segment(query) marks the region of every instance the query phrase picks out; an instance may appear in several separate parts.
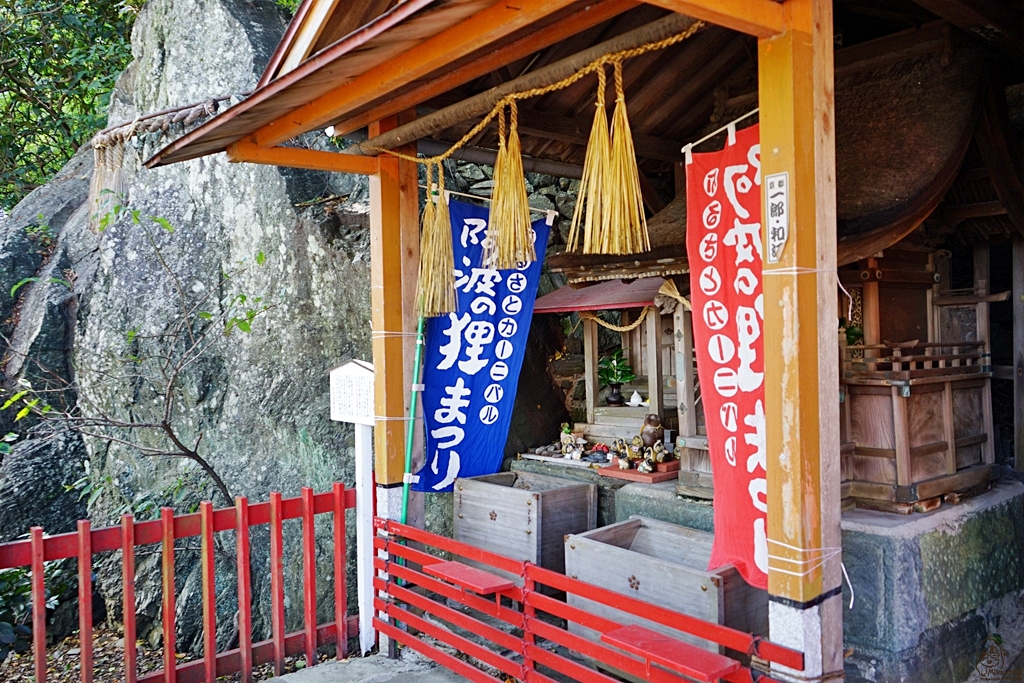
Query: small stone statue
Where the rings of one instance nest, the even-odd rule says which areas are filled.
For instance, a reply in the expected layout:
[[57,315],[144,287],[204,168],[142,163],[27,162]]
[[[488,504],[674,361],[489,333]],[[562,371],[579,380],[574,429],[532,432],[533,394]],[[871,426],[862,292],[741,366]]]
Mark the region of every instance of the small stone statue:
[[639,435],[642,439],[643,445],[652,448],[655,442],[663,440],[664,436],[664,429],[657,414],[647,414]]

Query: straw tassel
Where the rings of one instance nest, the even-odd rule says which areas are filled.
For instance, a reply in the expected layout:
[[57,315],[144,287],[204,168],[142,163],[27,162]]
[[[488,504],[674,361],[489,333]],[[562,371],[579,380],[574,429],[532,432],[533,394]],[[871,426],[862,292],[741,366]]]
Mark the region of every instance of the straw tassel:
[[536,260],[525,179],[521,155],[521,146],[518,134],[518,111],[514,98],[507,103],[510,109],[509,133],[506,141],[504,108],[498,115],[499,133],[499,147],[493,173],[494,185],[491,210],[483,256],[483,262],[486,266],[497,269],[510,269]]
[[603,65],[598,68],[598,88],[595,114],[587,147],[582,176],[568,241],[568,251],[577,251],[582,237],[583,254],[599,253],[601,243],[600,234],[604,204],[610,190],[605,183],[607,177],[610,160],[610,146],[607,114],[605,104],[606,76]]
[[[455,287],[453,246],[449,212],[445,195],[443,167],[439,164],[429,164],[427,168],[427,184],[429,189],[422,219],[423,228],[421,237],[419,275],[417,282],[417,297],[420,307],[420,316],[433,317],[457,311],[457,302]],[[438,175],[438,182],[434,185],[433,174],[435,167]]]
[[650,251],[650,245],[640,186],[639,175],[624,95],[621,60],[614,63],[614,77],[616,93],[616,103],[612,118],[609,175],[604,185],[608,194],[603,206],[600,253],[620,255],[640,253]]

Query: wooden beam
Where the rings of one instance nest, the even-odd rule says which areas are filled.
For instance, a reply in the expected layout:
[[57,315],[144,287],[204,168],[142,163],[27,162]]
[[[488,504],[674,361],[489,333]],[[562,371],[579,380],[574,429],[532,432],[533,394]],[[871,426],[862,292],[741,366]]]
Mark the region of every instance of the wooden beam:
[[[988,243],[974,245],[973,256],[975,295],[983,299],[987,297],[991,289],[990,247]],[[986,343],[983,352],[982,365],[991,365],[991,357],[990,303],[983,300],[976,304],[977,329],[977,340]],[[983,429],[990,434],[993,427],[993,418],[990,386],[986,386],[982,392]],[[994,463],[994,438],[989,438],[982,446],[983,463]]]
[[[593,118],[583,121],[573,118],[536,110],[526,107],[519,107],[519,129],[521,134],[546,138],[583,146],[587,145]],[[633,139],[637,157],[673,162],[683,159],[682,142],[634,132]]]
[[[878,281],[870,279],[863,282],[862,291],[862,328],[864,335],[864,344],[869,345],[881,344],[879,298]],[[869,258],[866,265],[869,270],[877,268],[877,261],[873,258]]]
[[596,404],[600,386],[598,378],[598,336],[597,323],[590,319],[583,319],[583,335],[585,370],[584,377],[585,385],[587,422],[594,425],[596,414]]
[[1024,20],[1019,10],[1000,0],[914,0],[916,4],[930,11],[941,18],[981,38],[1009,56],[1019,61],[1024,61],[1024,56],[1022,24]]
[[657,214],[665,208],[665,204],[648,178],[642,171],[638,171],[640,187],[643,201],[652,214]]
[[246,139],[230,145],[226,151],[230,162],[245,162],[324,171],[373,175],[378,172],[377,158],[359,157],[336,153],[289,147],[276,147],[266,148],[257,146],[251,139]]
[[1012,253],[1012,300],[1013,350],[1014,412],[1014,432],[1015,466],[1018,471],[1024,472],[1024,238],[1018,236],[1013,240]]
[[271,123],[256,132],[253,138],[262,146],[274,146],[305,132],[325,125],[343,114],[372,103],[404,85],[444,69],[459,55],[467,55],[487,47],[572,4],[576,0],[522,0],[513,8],[511,3],[498,3],[441,32],[417,45],[407,52],[378,66],[348,82],[341,83],[332,90]]
[[585,30],[610,19],[638,5],[635,0],[602,0],[591,5],[585,10],[574,15],[570,21],[556,22],[500,48],[494,50],[466,64],[447,71],[428,82],[398,94],[357,114],[345,116],[334,123],[336,129],[342,134],[361,129],[371,122],[407,107],[414,107],[437,95],[469,82],[504,65],[515,61],[547,47],[568,39],[579,31]]
[[[380,158],[378,174],[370,177],[371,316],[373,358],[375,373],[375,413],[377,417],[374,429],[376,482],[381,486],[401,484],[404,472],[404,455],[407,382],[404,367],[404,333],[410,331],[405,328],[405,291],[403,280],[405,256],[403,247],[410,242],[410,233],[418,235],[418,221],[411,220],[406,209],[410,192],[418,194],[416,184],[403,186],[401,169],[397,158]],[[397,118],[371,125],[374,132],[396,127]]]
[[[800,680],[822,680],[843,675],[842,611],[840,558],[830,550],[841,547],[840,523],[841,493],[837,321],[835,132],[832,0],[789,0],[780,6],[786,10],[786,31],[776,37],[759,39],[758,53],[762,179],[787,172],[789,189],[788,238],[777,263],[764,262],[763,279],[764,320],[764,372],[767,460],[769,617],[772,640],[806,653]],[[762,228],[763,244],[768,244],[766,231]]]
[[648,381],[649,412],[658,415],[660,419],[664,419],[663,408],[663,381],[661,348],[662,326],[662,316],[656,304],[649,309],[647,316],[645,336],[648,363],[646,368]]
[[956,223],[973,218],[998,216],[1007,214],[1007,210],[999,200],[962,205],[958,205],[950,207],[944,210],[942,215],[948,221]]
[[573,75],[581,68],[608,53],[636,47],[681,33],[693,25],[694,19],[677,15],[670,15],[634,30],[623,34],[540,69],[474,96],[455,105],[444,108],[422,117],[413,123],[367,140],[361,148],[350,148],[351,153],[372,155],[379,149],[390,149],[397,145],[426,137],[469,119],[486,115],[500,99],[509,94],[546,86]]
[[310,6],[301,18],[301,24],[295,34],[290,46],[276,75],[280,76],[293,70],[306,59],[324,28],[326,21],[338,4],[338,0],[310,0]]
[[697,435],[697,422],[695,392],[696,375],[693,360],[693,336],[691,312],[684,309],[681,304],[677,304],[674,313],[674,329],[676,361],[676,392],[677,396],[679,435],[686,437]]
[[648,3],[740,32],[764,38],[780,34],[785,27],[785,15],[782,3],[771,0],[647,0]]
[[[524,173],[537,173],[559,177],[582,179],[582,166],[575,164],[526,156],[522,156]],[[493,150],[469,146],[458,149],[450,158],[455,161],[466,161],[477,164],[494,165],[497,153]],[[427,156],[437,156],[451,148],[452,144],[430,139],[420,139],[417,143],[418,151]]]

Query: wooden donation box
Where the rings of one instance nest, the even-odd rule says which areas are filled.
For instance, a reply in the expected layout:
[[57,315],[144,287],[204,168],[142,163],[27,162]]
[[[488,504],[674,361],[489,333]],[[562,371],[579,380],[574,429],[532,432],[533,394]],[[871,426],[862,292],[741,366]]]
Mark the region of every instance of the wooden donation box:
[[990,371],[982,363],[984,342],[965,342],[954,345],[930,343],[905,347],[880,345],[846,346],[843,361],[841,412],[842,425],[844,497],[849,496],[859,506],[898,512],[925,511],[939,506],[944,498],[954,503],[961,495],[988,488],[994,461],[993,445],[988,432],[991,421]]
[[[597,485],[525,472],[502,472],[497,474],[455,479],[453,535],[456,540],[517,560],[526,560],[560,573],[565,571],[563,541],[566,534],[579,533],[595,528],[597,519]],[[489,572],[504,573],[493,568],[486,567]],[[521,577],[511,577],[521,586]]]
[[[768,592],[748,585],[732,565],[707,571],[714,534],[634,515],[627,520],[581,534],[565,537],[565,574],[583,581],[701,619],[755,634],[766,635],[768,624]],[[720,646],[709,641],[586,599],[576,594],[568,594],[569,604],[625,625],[638,624],[702,648],[718,652]],[[569,630],[596,642],[600,633],[572,621]]]

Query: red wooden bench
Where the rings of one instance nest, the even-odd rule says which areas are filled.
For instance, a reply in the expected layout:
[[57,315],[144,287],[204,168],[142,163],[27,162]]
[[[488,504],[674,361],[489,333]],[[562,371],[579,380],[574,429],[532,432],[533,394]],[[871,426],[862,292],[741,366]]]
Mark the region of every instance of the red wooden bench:
[[699,681],[710,683],[739,670],[742,666],[739,662],[724,656],[681,641],[639,625],[629,625],[603,633],[601,637],[603,642],[645,659],[649,671],[652,663],[659,665]]
[[448,561],[429,565],[423,567],[424,574],[436,577],[482,596],[496,593],[513,588],[515,584],[511,581],[505,578],[483,570],[478,569],[456,561]]

